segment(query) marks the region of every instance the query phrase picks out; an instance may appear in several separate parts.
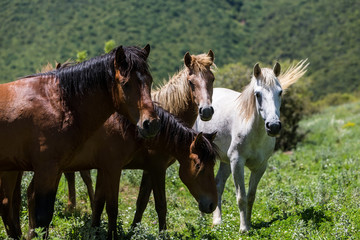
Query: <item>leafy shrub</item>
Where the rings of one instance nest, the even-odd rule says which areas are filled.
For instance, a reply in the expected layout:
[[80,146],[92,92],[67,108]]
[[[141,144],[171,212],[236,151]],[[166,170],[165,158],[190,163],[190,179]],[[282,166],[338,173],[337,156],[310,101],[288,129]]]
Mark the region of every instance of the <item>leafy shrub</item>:
[[299,123],[303,117],[307,115],[307,112],[312,111],[306,109],[306,106],[309,106],[309,98],[303,94],[306,90],[302,87],[298,87],[295,85],[286,91],[286,94],[283,95],[281,108],[280,111],[281,113],[280,118],[282,125],[282,129],[280,135],[276,141],[275,150],[279,149],[284,151],[289,150],[295,148],[298,142],[302,141],[306,133],[298,131]]
[[336,106],[341,105],[345,103],[348,103],[356,101],[357,97],[352,94],[348,93],[330,93],[320,100],[316,102],[316,104],[317,108],[322,109],[325,107],[330,106]]
[[105,41],[104,51],[105,53],[109,53],[111,50],[115,48],[116,44],[114,40],[110,40],[106,42]]

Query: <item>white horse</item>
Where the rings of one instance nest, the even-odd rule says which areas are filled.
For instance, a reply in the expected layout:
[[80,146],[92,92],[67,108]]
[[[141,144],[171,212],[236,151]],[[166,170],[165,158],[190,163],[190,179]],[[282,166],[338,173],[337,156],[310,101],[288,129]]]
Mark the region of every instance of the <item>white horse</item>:
[[[240,232],[245,232],[250,229],[251,221],[251,214],[256,192],[257,186],[267,167],[268,160],[274,150],[275,142],[275,138],[281,129],[280,114],[281,97],[282,92],[304,75],[308,64],[305,65],[306,60],[300,62],[295,66],[291,66],[286,72],[280,75],[281,68],[279,63],[276,63],[273,69],[265,68],[260,68],[258,63],[254,66],[252,80],[241,93],[229,89],[221,88],[215,88],[213,94],[213,102],[214,114],[211,120],[207,122],[197,120],[194,127],[197,131],[206,132],[212,132],[217,131],[217,135],[215,141],[218,145],[220,149],[220,157],[221,163],[216,178],[218,197],[218,204],[213,216],[213,225],[217,225],[221,223],[221,199],[226,181],[232,172],[236,193],[237,202],[240,212]],[[244,166],[247,166],[251,172],[248,193],[246,194],[244,178]]]

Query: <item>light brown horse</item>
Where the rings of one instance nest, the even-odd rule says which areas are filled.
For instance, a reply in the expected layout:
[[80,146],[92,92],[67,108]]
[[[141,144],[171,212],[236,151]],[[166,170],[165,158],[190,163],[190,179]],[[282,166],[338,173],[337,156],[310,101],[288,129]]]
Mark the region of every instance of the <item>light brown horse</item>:
[[[62,172],[68,169],[88,168],[88,163],[74,160],[73,156],[78,152],[86,141],[96,130],[100,128],[107,118],[116,111],[122,114],[132,122],[138,126],[140,134],[147,137],[154,136],[159,129],[159,122],[154,111],[150,93],[152,80],[146,61],[151,47],[147,45],[144,49],[133,47],[118,47],[110,53],[70,67],[62,68],[46,73],[32,75],[10,83],[0,85],[0,171],[34,171],[33,185],[33,196],[30,203],[34,208],[33,217],[33,226],[47,228],[52,218],[57,187]],[[9,222],[15,223],[11,204],[17,202],[5,194],[15,193],[11,189],[15,184],[18,177],[13,177],[14,181],[7,181],[8,173],[0,174],[3,197],[1,208],[5,225]],[[22,233],[14,226],[6,226],[6,230],[17,237]],[[4,215],[9,218],[4,220]]]

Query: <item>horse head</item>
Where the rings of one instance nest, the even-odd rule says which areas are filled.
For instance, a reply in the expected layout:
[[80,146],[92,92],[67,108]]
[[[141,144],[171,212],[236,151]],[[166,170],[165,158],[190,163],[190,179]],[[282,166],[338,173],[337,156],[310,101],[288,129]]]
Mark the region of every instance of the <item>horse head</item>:
[[213,83],[215,79],[214,75],[210,67],[214,64],[214,54],[212,50],[209,50],[208,54],[190,55],[188,51],[184,57],[184,63],[189,73],[187,77],[188,82],[191,89],[192,97],[194,101],[198,107],[201,120],[206,121],[211,120],[214,110],[212,106]]
[[258,63],[254,65],[252,81],[254,84],[254,92],[257,110],[263,119],[265,123],[265,129],[268,135],[272,137],[278,135],[281,129],[280,115],[281,97],[283,91],[280,83],[277,77],[280,75],[281,68],[279,63],[275,64],[273,69],[264,68],[260,68]]
[[115,102],[115,106],[116,110],[124,115],[132,122],[137,124],[140,134],[144,137],[152,137],[159,131],[160,125],[159,119],[156,115],[151,97],[151,85],[153,80],[146,61],[150,52],[150,45],[147,45],[142,49],[135,47],[124,47],[120,46],[114,50],[114,68],[115,72],[114,77],[115,83],[112,87],[113,98]]
[[217,152],[217,147],[213,143],[216,133],[210,134],[204,134],[200,133],[195,136],[190,146],[190,152],[187,161],[184,161],[180,164],[179,175],[184,184],[186,185],[190,192],[197,201],[199,205],[199,210],[206,213],[210,213],[214,211],[217,205],[217,194],[216,185],[214,177],[214,169]]

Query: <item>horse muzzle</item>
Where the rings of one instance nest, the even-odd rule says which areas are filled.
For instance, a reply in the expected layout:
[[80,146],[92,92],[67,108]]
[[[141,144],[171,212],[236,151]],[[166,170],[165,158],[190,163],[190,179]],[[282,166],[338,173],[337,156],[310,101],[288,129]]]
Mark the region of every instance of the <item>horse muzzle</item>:
[[198,204],[199,210],[204,213],[212,213],[215,209],[217,205],[217,202],[210,199],[211,198],[205,197],[203,197],[199,199]]
[[142,122],[142,127],[138,127],[140,135],[144,138],[149,138],[153,137],[159,132],[161,125],[160,120],[157,118],[155,118],[151,120],[147,119]]
[[207,121],[211,120],[212,117],[214,113],[214,110],[212,106],[207,106],[203,107],[200,107],[199,110],[199,115],[201,120],[203,121]]
[[280,131],[282,126],[280,121],[276,121],[274,122],[267,122],[265,123],[265,127],[267,134],[271,137],[275,137],[279,135]]

